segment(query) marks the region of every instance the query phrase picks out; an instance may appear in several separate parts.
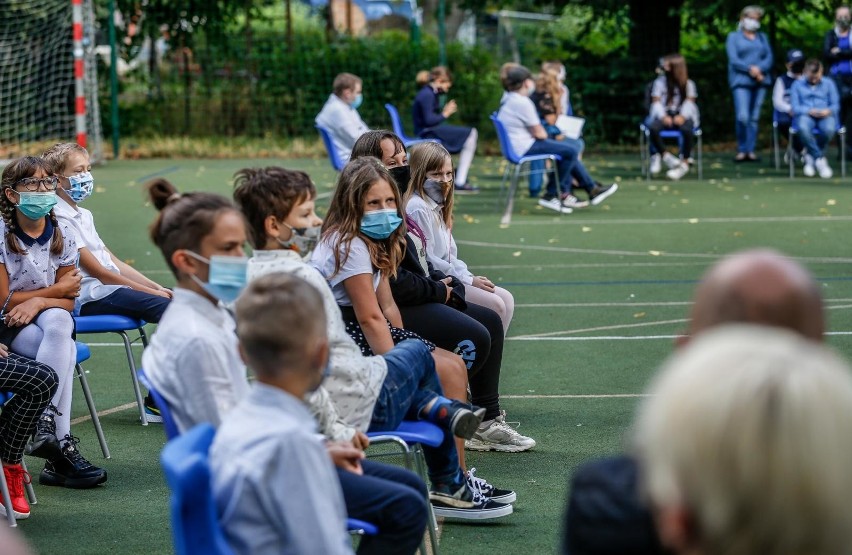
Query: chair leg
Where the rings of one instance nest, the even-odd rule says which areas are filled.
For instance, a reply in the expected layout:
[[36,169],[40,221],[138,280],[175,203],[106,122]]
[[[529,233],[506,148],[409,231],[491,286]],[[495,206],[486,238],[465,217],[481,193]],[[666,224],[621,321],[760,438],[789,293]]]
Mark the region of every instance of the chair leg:
[[[28,501],[31,505],[37,504],[37,499],[31,481],[25,483],[25,488]],[[21,463],[23,470],[29,474],[25,461],[22,459]]]
[[75,370],[83,392],[92,420],[102,451],[103,455],[106,459],[110,459],[111,457],[93,399],[85,372],[81,365],[77,364]]
[[143,426],[147,426],[148,424],[144,408],[144,403],[137,376],[136,369],[130,342],[126,332],[122,331],[117,333],[121,336],[124,343],[134,391],[140,415],[140,419]]
[[845,178],[846,174],[846,132],[840,134],[841,161],[841,177]]
[[497,197],[495,203],[495,209],[499,210],[506,191],[506,184],[511,167],[511,164],[507,161],[505,161],[506,166],[505,167],[502,178],[500,188],[500,192]]
[[792,179],[794,178],[794,163],[795,151],[793,148],[793,136],[792,125],[791,129],[788,135],[788,156],[789,174],[789,178]]
[[0,472],[0,492],[2,495],[2,500],[7,516],[7,520],[10,527],[16,527],[17,525],[12,505],[10,494],[4,472]]
[[[429,517],[429,536],[433,554],[438,555],[438,544],[437,531],[438,527],[437,520],[431,502],[428,503]],[[417,471],[421,478],[428,484],[428,477],[426,474],[425,456],[421,445],[418,444],[414,446],[414,455]]]
[[519,177],[520,165],[515,165],[513,176],[509,188],[506,204],[503,215],[501,219],[501,225],[508,225],[511,221],[515,197],[516,191],[518,185]]
[[776,170],[780,170],[780,145],[779,134],[777,126],[773,126],[772,136],[774,157],[775,167]]
[[646,148],[644,133],[640,128],[639,135],[640,162],[641,167],[640,169],[642,177],[646,177],[646,157],[650,156],[650,155]]
[[148,347],[148,340],[146,332],[143,326],[138,329],[140,336],[141,342],[142,340],[143,349]]
[[698,179],[703,181],[703,143],[702,139],[704,134],[699,134],[697,138],[698,162]]

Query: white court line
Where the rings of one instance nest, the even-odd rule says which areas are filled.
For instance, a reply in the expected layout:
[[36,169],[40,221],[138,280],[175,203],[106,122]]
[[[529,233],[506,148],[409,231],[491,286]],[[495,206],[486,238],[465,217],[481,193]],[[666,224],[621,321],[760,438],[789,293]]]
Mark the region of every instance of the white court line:
[[564,394],[542,395],[505,395],[501,394],[500,399],[588,399],[611,398],[639,398],[650,397],[650,394]]
[[[622,341],[645,340],[660,340],[664,339],[671,340],[682,336],[680,335],[647,335],[645,336],[582,336],[578,337],[574,336],[546,337],[518,336],[506,338],[507,341],[511,340],[516,341]],[[824,336],[852,336],[852,331],[839,331],[837,332],[826,332]]]
[[[115,407],[97,412],[98,416],[100,417],[137,407],[137,403],[133,402],[132,403],[128,403]],[[91,415],[87,414],[87,415],[79,417],[75,419],[71,420],[70,424],[75,425],[88,420],[91,420]]]
[[[457,240],[456,244],[477,247],[509,249],[520,250],[532,250],[580,254],[597,254],[623,256],[652,256],[684,258],[720,259],[729,255],[725,254],[695,253],[680,253],[661,251],[656,255],[652,255],[649,251],[630,251],[595,249],[586,249],[567,247],[558,247],[518,243],[514,244],[485,242],[477,241]],[[805,262],[841,262],[852,263],[852,258],[834,257],[789,257],[793,260]]]
[[[845,222],[852,221],[852,216],[807,216],[795,217],[771,216],[769,217],[743,217],[721,218],[703,218],[699,217],[666,219],[635,219],[597,220],[585,220],[566,218],[556,218],[547,221],[537,220],[513,220],[510,226],[551,226],[555,224],[570,225],[638,225],[646,224],[651,225],[686,224],[694,225],[710,223],[743,223],[758,224],[762,223],[803,222]],[[698,220],[693,222],[689,220]]]
[[690,319],[683,318],[670,320],[646,322],[630,324],[624,324],[577,329],[559,331],[536,334],[529,334],[507,338],[516,340],[523,339],[527,339],[546,338],[556,336],[589,332],[596,331],[602,331],[620,329],[625,329],[654,326],[688,322]]
[[646,262],[602,263],[551,264],[507,264],[485,265],[471,265],[476,269],[507,269],[522,268],[526,270],[533,270],[546,268],[551,269],[592,268],[639,267],[707,267],[707,262],[672,262]]
[[[693,301],[662,301],[650,302],[625,302],[621,303],[615,302],[585,303],[542,303],[516,304],[514,308],[567,308],[600,307],[654,307],[677,306],[685,306],[692,305]],[[847,298],[843,299],[824,299],[824,303],[843,302],[852,302],[852,298]],[[841,306],[827,306],[826,309],[835,309],[852,308],[852,305],[845,305]]]

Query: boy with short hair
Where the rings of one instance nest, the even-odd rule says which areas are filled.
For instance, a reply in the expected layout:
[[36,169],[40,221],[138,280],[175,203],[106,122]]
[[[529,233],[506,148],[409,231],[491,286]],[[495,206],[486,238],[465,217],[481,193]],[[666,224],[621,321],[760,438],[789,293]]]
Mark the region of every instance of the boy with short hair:
[[[322,300],[314,288],[299,278],[284,274],[274,274],[259,279],[250,284],[235,304],[240,353],[257,378],[249,393],[229,414],[219,428],[210,451],[213,491],[226,538],[237,554],[307,553],[348,554],[352,552],[346,528],[346,511],[341,490],[325,446],[316,434],[316,425],[302,399],[321,384],[328,355],[328,342]],[[350,445],[347,456],[353,469],[360,469],[361,452]]]
[[[108,249],[96,230],[92,212],[78,205],[84,201],[94,192],[94,186],[89,155],[85,148],[75,143],[59,143],[46,150],[42,156],[52,173],[60,179],[54,211],[59,221],[72,231],[79,250],[79,265],[83,278],[75,309],[81,316],[100,315],[122,315],[150,322],[157,323],[171,300],[172,292],[149,279],[137,270],[117,257]],[[163,422],[159,412],[149,394],[145,399],[146,419],[150,422]]]
[[349,161],[351,150],[358,138],[369,129],[357,111],[363,100],[361,77],[350,73],[339,73],[333,81],[333,91],[315,119],[316,125],[326,128],[331,133],[333,145],[344,164]]
[[[791,103],[793,110],[793,116],[797,124],[800,137],[807,152],[805,156],[804,174],[811,178],[817,171],[821,178],[828,179],[834,174],[829,166],[824,152],[826,147],[837,131],[839,118],[839,94],[833,79],[823,79],[823,66],[817,59],[808,59],[805,63],[802,77],[795,82],[791,89]],[[814,134],[815,127],[819,129],[819,135]]]

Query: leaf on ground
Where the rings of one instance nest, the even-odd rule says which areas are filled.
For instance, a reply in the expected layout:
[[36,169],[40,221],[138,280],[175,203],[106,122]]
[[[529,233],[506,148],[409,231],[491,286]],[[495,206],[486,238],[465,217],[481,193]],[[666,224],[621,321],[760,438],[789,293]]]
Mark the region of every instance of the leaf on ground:
[[124,262],[129,265],[132,266],[135,264],[135,259],[125,259]]
[[735,231],[733,234],[734,237],[743,237],[744,235],[745,234],[741,231]]
[[699,221],[699,219],[697,218],[691,218],[687,221],[691,224],[697,224]]
[[826,203],[829,206],[833,206],[837,204],[837,201],[834,199],[828,199]]
[[582,232],[587,233],[592,231],[592,228],[587,226],[583,226],[582,228]]
[[654,192],[652,191],[657,191],[658,187],[655,185],[649,185],[648,188],[648,190]]
[[558,239],[556,238],[552,238],[548,239],[548,241],[549,244],[554,244],[558,242]]
[[684,199],[680,199],[681,204],[687,204],[689,203],[689,199],[683,198]]
[[636,312],[638,313],[634,313],[633,317],[637,319],[642,318],[643,318],[646,316],[646,312]]
[[652,256],[659,256],[662,254],[661,251],[651,250],[647,252]]
[[512,253],[513,258],[514,257],[518,257],[522,255],[522,251],[516,251]]
[[510,227],[509,224],[500,224],[499,227],[501,229],[508,229]]

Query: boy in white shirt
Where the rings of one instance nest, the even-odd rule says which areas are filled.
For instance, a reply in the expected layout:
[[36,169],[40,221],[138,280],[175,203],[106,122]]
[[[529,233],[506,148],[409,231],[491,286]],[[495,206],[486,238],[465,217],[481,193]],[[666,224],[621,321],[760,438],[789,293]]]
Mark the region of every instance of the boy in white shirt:
[[341,73],[335,77],[333,84],[333,91],[315,120],[316,125],[326,128],[332,134],[332,141],[340,159],[344,164],[348,162],[352,148],[359,137],[370,128],[361,118],[357,110],[363,101],[362,88],[362,80],[357,76],[350,73]]

